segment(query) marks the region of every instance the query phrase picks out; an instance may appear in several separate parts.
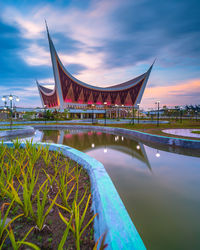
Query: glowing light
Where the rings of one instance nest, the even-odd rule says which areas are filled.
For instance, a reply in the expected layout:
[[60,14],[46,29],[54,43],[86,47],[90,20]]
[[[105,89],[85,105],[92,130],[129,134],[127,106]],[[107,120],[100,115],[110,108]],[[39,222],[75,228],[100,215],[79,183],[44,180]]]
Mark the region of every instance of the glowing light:
[[68,138],[72,138],[72,134],[67,134],[63,137]]
[[18,98],[17,96],[16,101],[19,102],[20,100],[19,96]]
[[124,141],[124,137],[122,135],[121,140]]
[[140,145],[138,145],[135,147],[139,150],[140,149]]
[[65,102],[72,102],[72,99],[65,99]]
[[6,98],[4,97],[2,97],[2,101],[6,101]]
[[11,94],[9,97],[9,100],[13,100],[13,96]]
[[104,153],[107,153],[107,148],[104,148]]
[[119,140],[119,136],[115,136],[115,141],[118,141]]
[[157,159],[158,158],[160,157],[160,153],[158,151],[156,154]]
[[91,147],[94,148],[95,146],[94,142],[93,144],[92,142]]

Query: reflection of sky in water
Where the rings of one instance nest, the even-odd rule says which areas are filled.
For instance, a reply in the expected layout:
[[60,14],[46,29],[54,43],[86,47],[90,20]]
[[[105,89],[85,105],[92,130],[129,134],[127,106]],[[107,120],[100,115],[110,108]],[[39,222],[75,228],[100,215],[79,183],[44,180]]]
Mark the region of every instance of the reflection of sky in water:
[[112,135],[99,132],[81,131],[74,130],[66,132],[58,132],[47,131],[42,140],[68,145],[84,152],[102,162],[111,178],[131,217],[144,242],[148,249],[171,249],[200,249],[200,217],[199,213],[200,209],[200,158],[182,155],[159,150],[144,145],[127,137]]
[[[103,148],[93,148],[85,152],[103,163],[108,173],[111,177],[125,205],[148,249],[197,249],[200,244],[199,236],[200,232],[200,218],[199,214],[200,208],[200,158],[171,153],[144,146],[152,171],[150,171],[145,162],[117,150],[110,149],[107,145],[107,153],[103,153]],[[158,152],[161,157],[155,157]],[[187,241],[183,241],[184,237]]]

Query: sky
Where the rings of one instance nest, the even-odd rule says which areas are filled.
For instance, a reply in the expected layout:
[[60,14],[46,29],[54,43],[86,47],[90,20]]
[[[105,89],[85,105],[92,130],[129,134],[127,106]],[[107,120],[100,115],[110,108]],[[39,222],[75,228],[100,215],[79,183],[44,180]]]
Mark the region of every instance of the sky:
[[12,93],[20,97],[19,107],[33,107],[42,106],[36,84],[36,79],[45,86],[53,86],[54,80],[44,19],[47,20],[49,31],[59,56],[68,71],[80,80],[92,85],[104,87],[120,83],[131,79],[145,72],[156,58],[155,63],[140,105],[146,109],[155,107],[155,101],[160,100],[160,106],[200,104],[200,10],[200,0],[194,0],[97,0],[36,0],[32,1],[20,0],[0,0],[0,86],[0,92],[2,96]]

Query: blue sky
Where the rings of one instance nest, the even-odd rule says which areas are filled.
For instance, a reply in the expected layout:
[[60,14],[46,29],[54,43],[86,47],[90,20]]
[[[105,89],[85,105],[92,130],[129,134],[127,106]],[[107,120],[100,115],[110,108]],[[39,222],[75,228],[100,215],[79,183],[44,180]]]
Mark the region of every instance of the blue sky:
[[96,86],[108,86],[128,80],[145,72],[156,57],[157,59],[144,94],[141,107],[154,107],[155,101],[160,100],[162,105],[200,104],[200,20],[199,16],[200,2],[196,0],[170,0],[166,1],[148,0],[108,0],[96,1],[74,0],[42,1],[8,0],[0,2],[0,59],[1,63],[0,72],[0,91],[2,95],[9,94],[16,94],[21,98],[20,106],[41,106],[39,95],[35,83],[35,79],[47,85],[53,85],[53,75],[44,21],[47,20],[51,36],[61,60],[69,71],[80,80]]

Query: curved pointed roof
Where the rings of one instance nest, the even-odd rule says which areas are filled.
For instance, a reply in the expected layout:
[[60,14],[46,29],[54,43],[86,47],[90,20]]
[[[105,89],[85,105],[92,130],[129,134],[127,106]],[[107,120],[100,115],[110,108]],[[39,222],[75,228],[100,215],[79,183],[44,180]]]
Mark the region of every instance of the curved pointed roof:
[[48,38],[51,57],[54,74],[55,82],[55,86],[53,90],[49,89],[38,84],[38,88],[41,93],[49,97],[54,95],[55,98],[55,92],[60,103],[62,107],[64,107],[64,103],[68,102],[77,103],[82,103],[89,104],[93,103],[100,104],[106,102],[109,104],[115,104],[131,106],[135,105],[140,102],[145,88],[151,71],[154,63],[150,67],[145,73],[130,80],[122,83],[107,87],[99,87],[88,84],[81,81],[76,78],[69,73],[62,63],[56,51],[48,30],[47,23],[46,25]]

